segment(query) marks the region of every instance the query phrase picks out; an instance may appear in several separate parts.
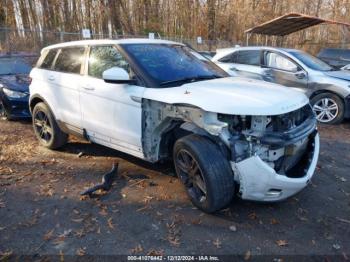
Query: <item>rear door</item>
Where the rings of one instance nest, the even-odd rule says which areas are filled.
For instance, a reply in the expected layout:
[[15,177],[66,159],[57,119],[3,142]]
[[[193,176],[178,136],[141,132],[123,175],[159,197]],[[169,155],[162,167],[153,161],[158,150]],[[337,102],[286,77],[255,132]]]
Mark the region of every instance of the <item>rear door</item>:
[[308,79],[307,74],[296,62],[292,60],[288,57],[278,52],[270,51],[264,51],[263,57],[264,65],[264,69],[262,74],[265,81],[276,83],[286,86],[302,88],[306,88],[308,83]]
[[232,76],[237,76],[250,78],[257,79],[262,79],[261,72],[262,74],[261,63],[261,54],[260,50],[237,50],[229,56],[227,56],[219,60],[221,67]]
[[87,69],[85,73],[80,91],[80,100],[83,126],[91,140],[96,142],[136,156],[143,157],[141,141],[141,98],[144,91],[144,87],[136,85],[107,83],[101,78],[104,71],[113,67],[120,67],[126,70],[132,79],[135,76],[127,61],[114,45],[109,46],[91,46],[88,59],[86,65]]
[[73,47],[66,47],[59,50],[54,62],[52,70],[48,73],[47,77],[51,87],[51,91],[57,104],[55,111],[58,111],[59,119],[69,125],[71,129],[77,128],[81,128],[81,116],[79,100],[79,91],[81,84],[84,56],[85,50],[85,46],[77,46]]

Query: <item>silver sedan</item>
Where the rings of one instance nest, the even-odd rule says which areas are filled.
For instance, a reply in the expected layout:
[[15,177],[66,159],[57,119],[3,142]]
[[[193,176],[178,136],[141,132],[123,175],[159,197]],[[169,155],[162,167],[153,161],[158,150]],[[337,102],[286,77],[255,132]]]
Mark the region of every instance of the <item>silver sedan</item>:
[[292,49],[265,47],[237,47],[218,50],[212,60],[232,76],[242,76],[276,83],[298,89],[305,93],[310,99],[311,104],[319,122],[330,124],[340,123],[345,118],[350,117],[350,71],[335,69],[319,59],[303,51]]

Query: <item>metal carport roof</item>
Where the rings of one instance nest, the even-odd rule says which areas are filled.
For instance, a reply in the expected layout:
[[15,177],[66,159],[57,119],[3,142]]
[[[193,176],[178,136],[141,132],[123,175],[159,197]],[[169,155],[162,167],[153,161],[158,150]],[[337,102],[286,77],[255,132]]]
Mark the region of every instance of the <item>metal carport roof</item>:
[[284,36],[290,34],[309,27],[323,23],[331,24],[335,24],[347,26],[350,26],[349,23],[340,22],[331,20],[321,19],[322,18],[307,15],[298,13],[291,13],[284,15],[271,20],[249,29],[244,32],[248,34],[254,34],[252,33],[265,35]]

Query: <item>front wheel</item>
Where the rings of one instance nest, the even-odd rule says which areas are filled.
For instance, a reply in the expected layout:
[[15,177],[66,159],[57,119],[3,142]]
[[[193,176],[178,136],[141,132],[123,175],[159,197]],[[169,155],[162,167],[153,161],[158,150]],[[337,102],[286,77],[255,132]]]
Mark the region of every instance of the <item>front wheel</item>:
[[321,93],[312,98],[311,101],[310,101],[314,112],[315,112],[317,120],[321,123],[328,124],[337,124],[343,121],[344,117],[345,108],[344,103],[341,98],[334,94],[330,93]]
[[33,110],[33,117],[32,117],[34,132],[39,141],[41,145],[50,149],[56,149],[64,145],[67,141],[68,135],[60,130],[54,117],[47,105],[42,102],[37,104],[36,104]]
[[204,137],[196,135],[188,135],[176,141],[174,146],[173,155],[176,172],[186,189],[192,203],[197,207],[207,213],[211,213],[221,209],[228,205],[232,200],[235,190],[234,176],[231,169],[229,162],[224,156],[218,147],[210,140]]

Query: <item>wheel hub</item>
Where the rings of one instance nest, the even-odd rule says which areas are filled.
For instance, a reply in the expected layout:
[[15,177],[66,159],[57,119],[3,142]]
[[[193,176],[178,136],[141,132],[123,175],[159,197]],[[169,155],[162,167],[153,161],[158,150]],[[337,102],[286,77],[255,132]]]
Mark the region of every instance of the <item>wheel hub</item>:
[[313,109],[316,115],[317,120],[324,123],[330,122],[336,118],[338,114],[338,106],[336,102],[333,99],[329,98],[322,98],[313,105]]
[[178,173],[188,192],[190,196],[200,202],[205,202],[206,198],[207,191],[204,179],[203,178],[202,172],[197,162],[193,156],[187,150],[183,149],[177,153],[176,161],[176,165],[178,169]]

